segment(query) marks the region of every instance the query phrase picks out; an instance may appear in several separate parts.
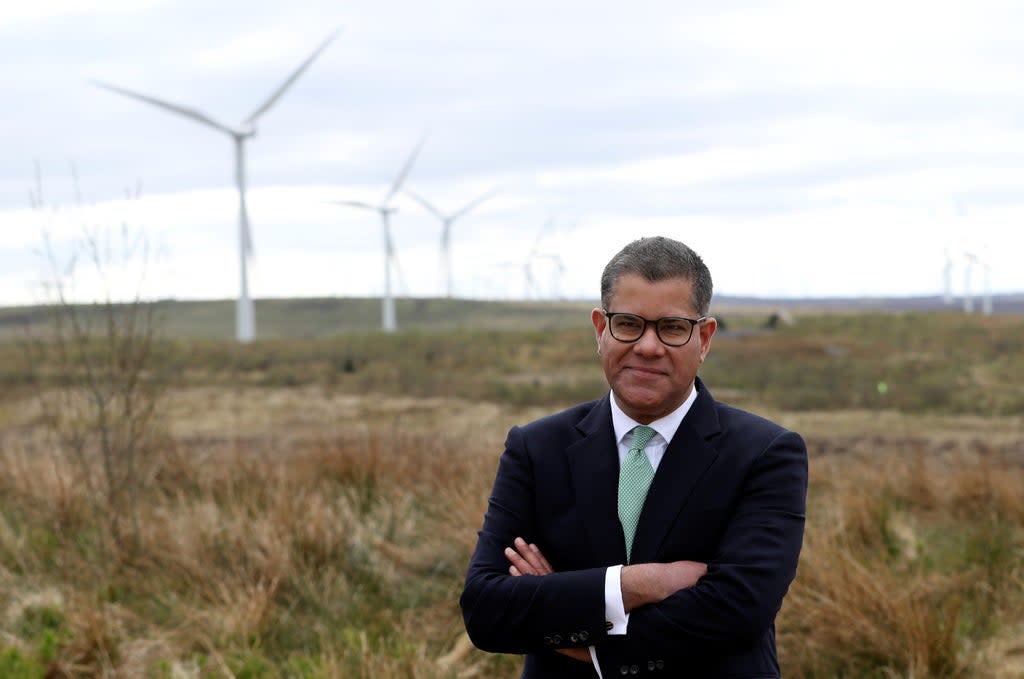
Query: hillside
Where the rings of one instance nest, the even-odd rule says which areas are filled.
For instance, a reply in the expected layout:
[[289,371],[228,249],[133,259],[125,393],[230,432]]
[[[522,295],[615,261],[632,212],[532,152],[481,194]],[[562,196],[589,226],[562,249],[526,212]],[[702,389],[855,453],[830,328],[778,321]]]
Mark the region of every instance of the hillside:
[[[463,329],[505,330],[586,327],[596,300],[554,301],[502,301],[436,298],[396,299],[396,313],[400,329],[427,331]],[[324,337],[374,331],[380,327],[381,305],[378,298],[293,298],[255,300],[257,337],[261,339],[292,339]],[[939,297],[875,298],[829,298],[783,299],[721,296],[714,299],[712,312],[729,327],[758,326],[774,313],[815,314],[830,312],[852,312],[856,313],[926,311],[958,312],[960,306],[946,306]],[[170,337],[214,339],[229,339],[234,337],[234,300],[175,301],[163,300],[150,305],[164,334]],[[16,337],[26,329],[43,327],[48,323],[49,309],[38,306],[0,308],[0,339]],[[1024,294],[995,296],[993,306],[997,314],[1024,315]]]

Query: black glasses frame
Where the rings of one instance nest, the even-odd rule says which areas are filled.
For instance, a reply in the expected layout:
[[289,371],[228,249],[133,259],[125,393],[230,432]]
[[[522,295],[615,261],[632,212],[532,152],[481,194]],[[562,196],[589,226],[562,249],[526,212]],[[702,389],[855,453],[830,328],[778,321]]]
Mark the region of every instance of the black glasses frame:
[[[674,347],[682,347],[689,343],[692,338],[694,329],[707,320],[708,316],[693,319],[685,317],[664,317],[656,319],[647,319],[634,313],[622,312],[610,312],[603,309],[603,313],[608,321],[608,330],[612,337],[618,341],[625,343],[634,343],[640,340],[646,332],[648,325],[654,325],[656,335],[661,342],[667,346]],[[645,324],[637,338],[629,339],[623,339],[617,336],[613,330],[614,324],[612,319],[617,316],[627,316],[638,319]],[[690,323],[690,333],[686,340],[681,343],[668,342],[661,336],[661,327],[663,323],[672,321],[686,321]]]

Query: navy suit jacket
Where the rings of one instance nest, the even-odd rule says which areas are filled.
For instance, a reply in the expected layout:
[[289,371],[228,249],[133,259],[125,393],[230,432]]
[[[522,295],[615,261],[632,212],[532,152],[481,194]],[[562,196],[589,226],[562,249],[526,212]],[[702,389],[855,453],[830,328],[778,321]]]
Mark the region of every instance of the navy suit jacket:
[[[694,586],[631,612],[626,635],[607,635],[604,606],[604,580],[607,567],[625,563],[625,541],[617,513],[618,455],[608,396],[510,430],[476,548],[470,562],[460,603],[469,637],[482,650],[526,655],[523,678],[596,677],[594,667],[554,652],[556,648],[595,646],[604,676],[693,677],[700,679],[756,679],[780,677],[776,654],[774,620],[796,571],[803,535],[807,481],[807,451],[801,436],[765,419],[718,402],[698,379],[698,395],[667,449],[648,492],[634,540],[632,563],[690,560],[708,563],[708,573]],[[518,536],[537,544],[556,572],[546,576],[510,576],[503,551]]]

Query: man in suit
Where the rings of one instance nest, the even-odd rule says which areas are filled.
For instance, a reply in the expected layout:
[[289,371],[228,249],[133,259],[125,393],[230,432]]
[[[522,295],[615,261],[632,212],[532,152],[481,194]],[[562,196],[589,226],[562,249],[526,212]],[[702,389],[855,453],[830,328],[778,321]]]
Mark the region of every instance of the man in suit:
[[717,321],[708,315],[712,291],[711,275],[700,257],[682,242],[656,236],[631,242],[610,260],[601,277],[601,308],[591,312],[599,353],[611,392],[603,398],[510,430],[460,602],[468,634],[477,647],[492,652],[525,654],[524,679],[645,676],[709,679],[773,679],[781,677],[776,654],[774,619],[796,571],[803,533],[807,480],[807,453],[802,437],[770,421],[716,401],[696,374],[710,348]]

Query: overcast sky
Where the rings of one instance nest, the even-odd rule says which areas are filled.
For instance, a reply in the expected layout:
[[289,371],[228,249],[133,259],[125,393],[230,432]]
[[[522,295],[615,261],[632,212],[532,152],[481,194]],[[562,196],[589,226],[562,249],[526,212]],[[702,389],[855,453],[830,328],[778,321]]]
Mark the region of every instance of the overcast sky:
[[[994,292],[1024,292],[1024,40],[1024,4],[1017,2],[786,1],[776,2],[645,0],[630,3],[597,1],[379,0],[277,2],[122,0],[39,0],[0,7],[0,77],[5,105],[0,121],[0,305],[39,301],[48,275],[40,249],[47,231],[62,263],[84,227],[110,227],[112,247],[124,242],[115,230],[125,223],[150,243],[144,294],[157,297],[224,298],[238,295],[238,218],[231,139],[212,128],[90,84],[95,79],[187,106],[234,127],[244,121],[335,28],[343,32],[258,122],[258,135],[246,144],[253,243],[252,293],[257,297],[380,295],[385,261],[378,215],[330,203],[334,200],[381,201],[417,141],[427,139],[405,185],[448,213],[495,188],[496,195],[455,222],[452,237],[455,293],[475,297],[596,297],[600,270],[611,255],[635,236],[662,234],[683,240],[705,256],[720,294],[772,296],[920,295],[942,293],[947,251],[952,259],[954,293],[964,290],[968,251],[988,262]],[[400,295],[433,296],[444,291],[439,261],[440,221],[402,194],[393,221]],[[115,297],[139,288],[119,267],[110,265]],[[78,294],[92,295],[91,279],[79,261]],[[38,165],[43,209],[29,209]],[[971,285],[981,291],[984,268],[976,265]],[[528,287],[524,267],[531,252],[533,279]]]

